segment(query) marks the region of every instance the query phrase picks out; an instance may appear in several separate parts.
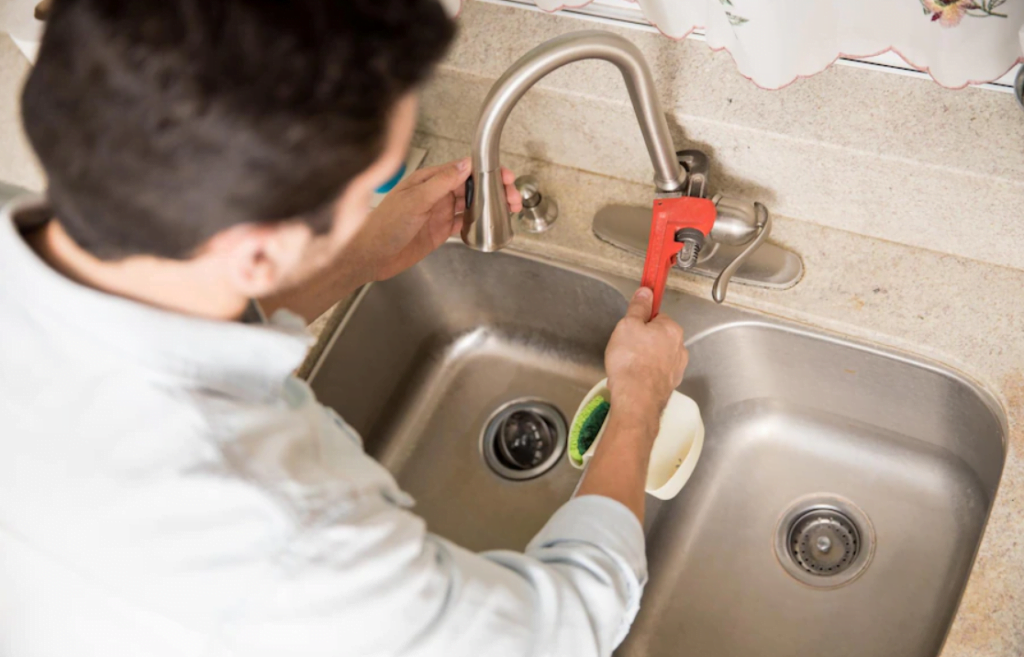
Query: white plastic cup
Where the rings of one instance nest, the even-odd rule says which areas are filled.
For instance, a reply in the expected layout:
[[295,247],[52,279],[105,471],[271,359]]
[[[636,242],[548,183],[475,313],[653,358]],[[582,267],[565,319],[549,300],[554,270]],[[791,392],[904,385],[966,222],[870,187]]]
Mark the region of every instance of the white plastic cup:
[[[645,489],[648,494],[663,500],[671,499],[677,495],[693,473],[703,447],[705,431],[699,408],[694,400],[674,390],[661,417],[659,431],[652,448]],[[575,423],[576,419],[593,398],[599,395],[610,401],[610,394],[607,387],[607,378],[597,384],[583,399],[570,426]],[[588,451],[582,455],[582,463],[576,463],[567,455],[573,466],[579,469],[586,468],[607,427],[606,422]]]

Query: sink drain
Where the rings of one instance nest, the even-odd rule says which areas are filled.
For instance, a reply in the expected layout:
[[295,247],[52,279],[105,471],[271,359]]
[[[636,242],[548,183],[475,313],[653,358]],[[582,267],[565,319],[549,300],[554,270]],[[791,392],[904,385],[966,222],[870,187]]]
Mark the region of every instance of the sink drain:
[[567,426],[564,418],[558,410],[550,404],[535,400],[520,400],[503,406],[490,418],[483,432],[481,448],[485,461],[498,475],[511,480],[524,480],[537,477],[554,467],[565,450],[567,442]]
[[840,573],[851,567],[859,551],[860,543],[859,533],[850,518],[835,509],[825,507],[811,510],[798,518],[792,526],[788,540],[792,556],[803,569],[810,574],[826,576]]
[[848,583],[857,577],[866,569],[873,555],[874,543],[873,529],[867,516],[857,507],[847,500],[834,496],[820,495],[800,500],[789,508],[780,521],[776,531],[775,550],[780,563],[789,574],[803,583],[816,587],[833,588]]

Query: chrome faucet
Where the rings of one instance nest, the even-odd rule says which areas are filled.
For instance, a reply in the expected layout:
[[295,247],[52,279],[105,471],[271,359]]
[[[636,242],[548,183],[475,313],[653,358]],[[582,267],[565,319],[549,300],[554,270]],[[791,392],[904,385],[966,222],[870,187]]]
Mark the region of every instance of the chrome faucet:
[[686,175],[679,163],[650,70],[638,48],[625,38],[605,31],[590,30],[572,33],[548,41],[528,52],[510,67],[494,84],[484,102],[474,138],[472,151],[473,173],[467,184],[467,218],[462,233],[463,240],[469,247],[490,253],[507,246],[513,236],[511,220],[500,172],[499,151],[501,133],[509,115],[521,97],[539,80],[564,65],[584,59],[602,59],[614,64],[622,74],[635,110],[655,172],[654,182],[660,192],[676,192],[682,188]]
[[[708,199],[710,170],[708,157],[696,150],[676,152],[649,67],[638,48],[625,38],[605,31],[590,30],[572,33],[544,42],[521,57],[494,83],[483,104],[472,146],[473,173],[466,183],[466,217],[461,236],[468,247],[489,253],[506,247],[513,238],[512,220],[501,176],[499,157],[500,137],[507,118],[518,101],[538,80],[564,65],[585,59],[602,59],[615,65],[624,78],[654,170],[655,196],[661,199],[686,196]],[[680,268],[716,278],[711,295],[716,302],[723,303],[730,279],[774,289],[792,287],[802,275],[802,264],[796,255],[766,242],[771,229],[771,218],[765,206],[718,195],[713,198],[715,222],[706,235],[673,236],[684,248],[672,262]],[[600,210],[594,220],[594,233],[601,239],[618,247],[645,255],[652,226],[651,208],[610,207]],[[552,201],[544,212],[532,207],[523,227],[530,232],[543,232],[558,213]],[[518,182],[541,202],[536,180],[523,178]]]

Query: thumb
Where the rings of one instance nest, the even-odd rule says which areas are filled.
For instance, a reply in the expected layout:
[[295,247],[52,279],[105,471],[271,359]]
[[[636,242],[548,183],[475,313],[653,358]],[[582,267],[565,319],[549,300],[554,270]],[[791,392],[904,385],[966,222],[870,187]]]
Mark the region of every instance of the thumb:
[[417,205],[424,207],[431,207],[447,195],[463,185],[471,172],[470,160],[465,158],[440,166],[433,175],[409,190],[416,200]]
[[653,292],[650,288],[642,287],[637,290],[630,302],[626,312],[626,317],[637,319],[645,323],[650,320],[653,304]]

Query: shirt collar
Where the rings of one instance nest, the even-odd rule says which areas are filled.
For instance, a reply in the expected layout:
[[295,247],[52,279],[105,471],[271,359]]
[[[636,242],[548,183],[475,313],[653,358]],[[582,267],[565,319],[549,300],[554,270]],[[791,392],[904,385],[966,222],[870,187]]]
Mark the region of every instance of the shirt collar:
[[41,199],[30,197],[14,201],[0,211],[0,297],[8,297],[7,308],[36,317],[56,331],[72,331],[93,341],[102,349],[127,358],[138,364],[192,380],[198,385],[234,396],[265,398],[275,395],[288,375],[301,364],[313,340],[300,317],[286,311],[278,311],[266,326],[204,319],[160,309],[84,286],[64,277],[49,267],[24,241],[19,229],[41,225],[53,215]]

